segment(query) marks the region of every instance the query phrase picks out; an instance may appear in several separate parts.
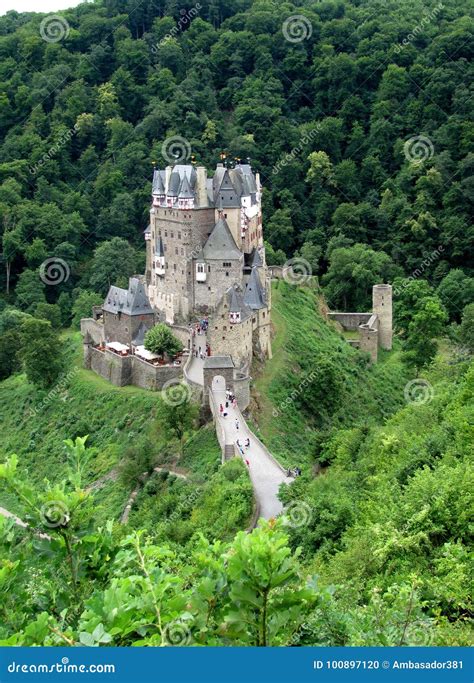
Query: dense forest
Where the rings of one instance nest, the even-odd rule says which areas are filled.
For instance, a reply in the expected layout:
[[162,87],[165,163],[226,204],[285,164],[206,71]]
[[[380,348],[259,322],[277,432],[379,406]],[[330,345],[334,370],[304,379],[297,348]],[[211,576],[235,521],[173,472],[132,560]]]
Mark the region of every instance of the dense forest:
[[[471,639],[472,491],[474,300],[472,206],[473,202],[472,21],[468,0],[350,0],[286,2],[267,0],[153,0],[94,0],[54,16],[9,12],[0,18],[0,423],[0,504],[29,524],[26,530],[0,515],[0,645],[467,645]],[[143,272],[153,163],[162,168],[174,159],[214,167],[224,156],[228,165],[245,158],[261,174],[267,261],[274,266],[292,259],[307,276],[300,287],[284,282],[273,283],[274,358],[264,366],[255,365],[251,416],[256,432],[285,467],[302,466],[302,475],[281,495],[290,514],[245,533],[252,517],[252,491],[245,468],[236,460],[221,467],[217,439],[190,402],[177,417],[157,395],[130,387],[116,389],[81,367],[80,319],[103,300],[110,284],[123,286],[130,275]],[[373,283],[393,283],[396,338],[393,352],[381,352],[375,367],[326,320],[326,309],[369,310]],[[131,491],[140,490],[127,525],[118,523]],[[406,397],[411,381],[420,393]],[[297,401],[285,401],[297,389]]]

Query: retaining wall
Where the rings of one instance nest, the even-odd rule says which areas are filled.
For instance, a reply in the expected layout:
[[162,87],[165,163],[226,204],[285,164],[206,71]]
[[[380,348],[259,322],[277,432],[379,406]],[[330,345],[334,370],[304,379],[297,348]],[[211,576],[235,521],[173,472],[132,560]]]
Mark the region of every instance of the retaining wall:
[[370,312],[364,313],[353,312],[349,313],[339,312],[328,312],[328,318],[337,322],[345,329],[354,331],[358,329],[359,325],[364,324],[368,322],[372,315]]

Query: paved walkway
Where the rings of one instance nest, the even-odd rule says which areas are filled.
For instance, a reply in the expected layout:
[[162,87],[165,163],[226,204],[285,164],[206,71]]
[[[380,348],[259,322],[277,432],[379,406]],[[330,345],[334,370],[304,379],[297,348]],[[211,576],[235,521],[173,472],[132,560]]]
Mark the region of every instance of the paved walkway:
[[[249,448],[244,448],[243,461],[249,460],[249,472],[257,501],[260,507],[260,516],[266,519],[278,516],[283,510],[283,506],[277,496],[279,488],[282,483],[291,483],[293,478],[287,477],[285,472],[274,461],[267,450],[255,437],[249,428],[238,408],[233,408],[229,405],[226,418],[221,417],[219,412],[219,422],[223,426],[226,437],[226,443],[235,443],[238,439],[242,447],[247,438],[251,439]],[[214,388],[213,393],[218,410],[221,404],[225,407],[225,389]]]
[[[204,373],[203,375],[204,361],[199,356],[199,347],[201,347],[201,352],[205,354],[206,350],[207,337],[204,332],[200,334],[195,334],[192,338],[194,346],[192,350],[193,358],[188,368],[187,373],[189,379],[197,384],[204,385]],[[198,350],[198,358],[194,357],[194,350]]]

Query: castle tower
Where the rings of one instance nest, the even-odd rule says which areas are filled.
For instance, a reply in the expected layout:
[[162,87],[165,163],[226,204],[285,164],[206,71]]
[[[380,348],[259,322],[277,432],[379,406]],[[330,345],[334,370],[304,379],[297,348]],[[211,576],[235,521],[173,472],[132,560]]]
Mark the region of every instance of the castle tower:
[[392,286],[388,284],[379,284],[373,286],[373,305],[372,312],[378,316],[379,346],[387,351],[392,349]]

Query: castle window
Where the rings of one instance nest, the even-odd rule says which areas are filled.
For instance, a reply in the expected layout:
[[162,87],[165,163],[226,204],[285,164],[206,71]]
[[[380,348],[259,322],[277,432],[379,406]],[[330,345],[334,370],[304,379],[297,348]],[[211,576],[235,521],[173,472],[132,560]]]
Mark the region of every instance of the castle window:
[[174,233],[172,232],[171,231],[170,236],[173,240],[174,236]]
[[228,277],[229,276],[229,272],[227,270],[226,272],[226,276]]
[[178,232],[178,239],[181,239],[181,232]]
[[178,247],[175,247],[175,255],[178,255]]
[[208,265],[208,273],[212,272],[211,271],[211,267],[212,266]]
[[173,264],[173,268],[176,273],[177,266],[176,268],[176,264]]
[[168,235],[167,230],[165,230],[165,237],[169,236]]
[[224,213],[224,217],[226,220],[227,216],[227,213]]
[[232,264],[230,263],[232,262],[223,262],[223,267],[226,268],[230,268]]

